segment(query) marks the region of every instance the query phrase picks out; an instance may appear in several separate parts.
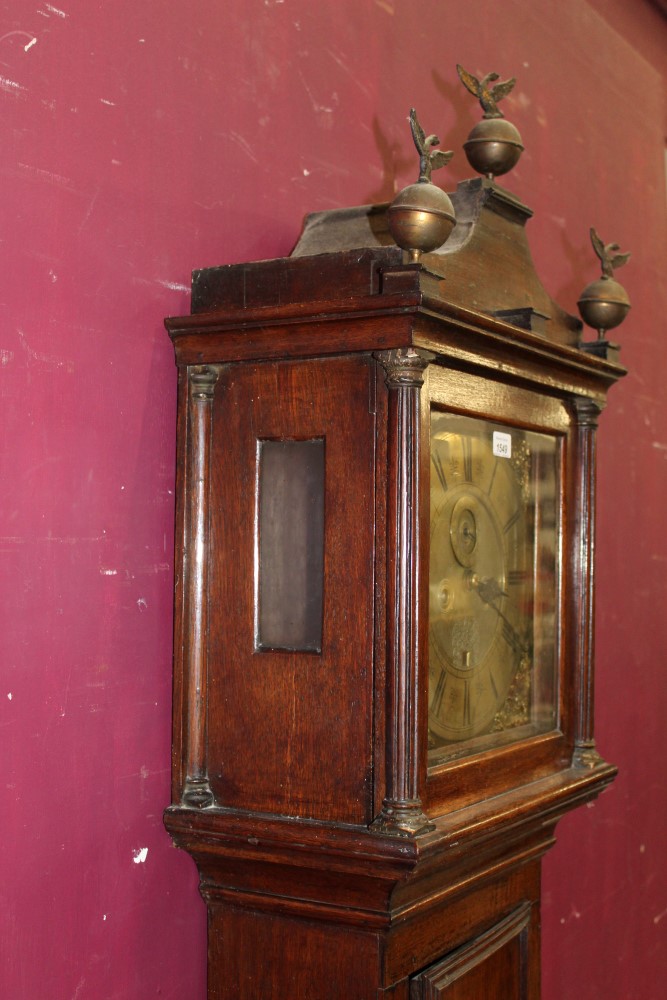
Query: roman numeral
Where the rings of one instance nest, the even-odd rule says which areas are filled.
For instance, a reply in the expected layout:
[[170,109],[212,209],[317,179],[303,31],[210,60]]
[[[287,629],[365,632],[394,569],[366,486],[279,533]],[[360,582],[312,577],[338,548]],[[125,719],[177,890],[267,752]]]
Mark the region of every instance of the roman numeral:
[[521,511],[518,507],[514,513],[505,524],[503,527],[503,533],[506,534],[511,530],[518,521],[521,515]]
[[447,482],[441,458],[438,452],[434,450],[432,454],[432,461],[443,491],[447,491]]
[[496,458],[493,468],[489,485],[486,493],[490,496],[494,485],[497,470],[498,466],[498,459]]
[[447,676],[446,672],[442,670],[432,698],[430,707],[431,713],[439,716],[446,687]]
[[464,479],[468,482],[472,482],[473,478],[473,474],[472,470],[473,466],[472,459],[472,447],[470,439],[464,437],[462,440],[464,471]]
[[470,681],[465,680],[463,711],[463,724],[467,727],[471,725],[471,713],[470,690]]

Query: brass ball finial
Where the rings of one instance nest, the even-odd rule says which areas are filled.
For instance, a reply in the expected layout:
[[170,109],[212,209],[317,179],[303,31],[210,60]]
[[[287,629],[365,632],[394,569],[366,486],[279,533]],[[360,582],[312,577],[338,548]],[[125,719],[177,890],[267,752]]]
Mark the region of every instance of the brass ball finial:
[[624,265],[630,257],[630,253],[619,253],[620,248],[618,243],[604,244],[595,230],[591,227],[590,232],[591,241],[596,254],[600,260],[602,268],[602,274],[600,278],[588,284],[583,291],[578,302],[579,312],[584,322],[597,331],[599,341],[603,340],[606,332],[616,327],[624,320],[631,306],[629,296],[623,287],[613,276],[614,269]]
[[388,223],[391,234],[398,246],[409,252],[412,261],[418,261],[422,253],[432,251],[444,244],[456,222],[454,210],[451,200],[445,192],[431,182],[431,171],[447,164],[454,153],[433,149],[441,142],[435,134],[426,136],[418,120],[414,107],[409,118],[413,139],[420,158],[420,174],[417,182],[401,190],[388,208]]
[[496,83],[499,78],[497,73],[489,73],[480,80],[457,64],[457,72],[466,89],[478,99],[484,112],[483,119],[472,129],[464,146],[467,159],[474,170],[490,179],[506,173],[516,165],[524,149],[520,134],[514,125],[505,119],[496,104],[512,90],[516,82],[515,78]]

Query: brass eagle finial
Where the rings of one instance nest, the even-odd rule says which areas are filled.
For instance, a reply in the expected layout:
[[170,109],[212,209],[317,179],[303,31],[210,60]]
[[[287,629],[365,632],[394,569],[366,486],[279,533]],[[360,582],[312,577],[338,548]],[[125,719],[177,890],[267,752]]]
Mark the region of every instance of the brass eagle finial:
[[454,153],[434,150],[441,140],[434,134],[426,135],[418,120],[415,109],[411,107],[409,119],[413,140],[419,156],[420,172],[417,182],[409,185],[398,193],[387,210],[387,217],[389,229],[397,245],[407,252],[411,262],[418,263],[422,253],[432,251],[443,245],[455,225],[455,214],[452,202],[448,195],[431,181],[431,172],[449,162]]
[[[480,80],[457,64],[457,71],[461,81],[471,94],[479,100],[484,112],[483,119],[504,118],[503,113],[497,108],[497,102],[509,94],[516,83],[515,77],[499,83],[495,83],[499,78],[499,74],[494,72],[487,74]],[[495,84],[492,88],[489,84]]]
[[595,353],[603,351],[602,356],[607,357],[606,351],[610,345],[605,339],[607,331],[616,327],[623,321],[631,306],[629,297],[625,289],[614,277],[614,269],[624,265],[630,257],[630,253],[619,253],[619,244],[615,243],[604,244],[595,229],[590,227],[590,237],[593,248],[602,265],[602,276],[588,284],[583,291],[578,302],[579,311],[584,322],[598,332],[598,342],[581,342],[581,348],[589,352]]
[[620,247],[619,243],[614,243],[604,244],[594,228],[591,226],[590,233],[591,243],[602,265],[602,275],[607,278],[613,278],[613,271],[626,263],[631,256],[630,252],[624,253],[619,253]]
[[420,124],[415,109],[411,108],[409,118],[413,140],[420,157],[420,170],[419,183],[426,183],[431,181],[432,170],[445,166],[451,159],[453,155],[453,151],[434,150],[433,148],[441,143],[438,136],[434,134],[427,136]]

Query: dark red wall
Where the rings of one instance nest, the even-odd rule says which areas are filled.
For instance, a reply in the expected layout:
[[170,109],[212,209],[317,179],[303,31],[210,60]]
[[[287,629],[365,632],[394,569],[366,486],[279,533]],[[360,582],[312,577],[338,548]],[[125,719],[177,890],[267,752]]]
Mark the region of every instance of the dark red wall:
[[667,400],[664,393],[667,223],[664,158],[667,21],[644,0],[506,0],[501,4],[478,0],[336,0],[228,0],[225,4],[186,0],[58,0],[54,3],[3,3],[0,42],[2,323],[0,327],[2,624],[1,685],[0,994],[10,1000],[135,1000],[205,996],[205,922],[192,861],[174,851],[160,821],[168,799],[175,376],[163,315],[187,312],[190,268],[289,253],[305,212],[386,198],[415,174],[406,116],[411,105],[458,155],[439,178],[449,188],[469,173],[460,149],[478,111],[455,77],[455,64],[519,77],[505,108],[522,133],[527,151],[506,184],[537,211],[529,229],[536,261],[549,290],[572,311],[582,286],[596,274],[587,236],[590,224],[634,254],[622,275],[635,307],[619,336],[630,375],[614,392],[601,422],[598,631],[598,734],[602,751],[622,768],[617,784],[593,806],[564,821],[544,875],[544,1000],[660,1000],[667,981],[667,802],[664,762],[667,537],[662,516],[667,484]]

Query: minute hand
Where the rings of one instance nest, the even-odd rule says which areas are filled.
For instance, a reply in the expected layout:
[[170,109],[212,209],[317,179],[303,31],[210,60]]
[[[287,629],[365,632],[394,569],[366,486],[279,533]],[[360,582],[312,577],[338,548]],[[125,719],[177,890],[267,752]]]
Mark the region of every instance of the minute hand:
[[502,620],[504,624],[503,632],[509,643],[517,652],[523,655],[528,655],[529,650],[522,641],[514,626],[501,609],[496,603],[499,597],[507,597],[508,595],[493,577],[475,581],[474,586],[481,600],[495,611]]

